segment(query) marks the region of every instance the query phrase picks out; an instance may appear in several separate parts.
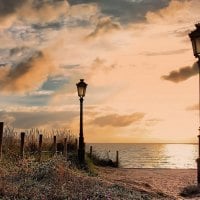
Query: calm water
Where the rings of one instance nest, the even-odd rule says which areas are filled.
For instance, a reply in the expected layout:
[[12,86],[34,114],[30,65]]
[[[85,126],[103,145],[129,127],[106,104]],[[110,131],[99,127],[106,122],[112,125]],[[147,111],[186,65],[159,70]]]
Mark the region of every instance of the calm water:
[[188,169],[188,168],[192,169],[196,169],[196,159],[198,155],[198,145],[194,144],[87,144],[86,150],[89,151],[89,146],[92,145],[94,151],[100,156],[104,157],[108,157],[115,160],[116,153],[117,149],[119,151],[120,167],[125,168],[169,168]]

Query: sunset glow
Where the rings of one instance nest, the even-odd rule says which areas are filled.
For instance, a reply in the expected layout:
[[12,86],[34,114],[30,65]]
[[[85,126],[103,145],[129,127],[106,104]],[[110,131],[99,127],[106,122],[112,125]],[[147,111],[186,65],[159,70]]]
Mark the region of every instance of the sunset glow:
[[80,79],[84,79],[88,85],[84,101],[84,130],[85,142],[108,143],[197,143],[198,125],[199,121],[198,116],[198,69],[188,34],[194,29],[194,25],[200,20],[200,0],[135,0],[73,0],[65,1],[59,0],[45,1],[21,0],[19,1],[11,1],[10,5],[3,5],[3,10],[0,6],[0,96],[0,120],[17,129],[42,128],[50,129],[55,128],[66,128],[78,135],[79,131],[79,98],[77,94],[76,84]]

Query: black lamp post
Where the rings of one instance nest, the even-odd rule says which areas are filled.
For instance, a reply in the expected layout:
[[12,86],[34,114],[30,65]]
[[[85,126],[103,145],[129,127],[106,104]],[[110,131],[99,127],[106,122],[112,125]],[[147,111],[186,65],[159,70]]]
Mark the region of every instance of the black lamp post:
[[[191,40],[193,48],[193,50],[194,56],[198,59],[197,63],[198,61],[199,77],[199,126],[200,124],[200,23],[195,25],[196,27],[196,29],[189,34],[189,36]],[[199,142],[199,154],[197,160],[197,178],[198,186],[200,186],[200,125],[199,127],[199,136],[198,134]]]
[[84,79],[80,79],[80,82],[76,84],[77,86],[78,95],[80,98],[80,128],[79,143],[78,154],[78,158],[80,163],[84,163],[85,159],[85,147],[83,133],[83,99],[84,101],[83,97],[85,96],[87,85],[84,81]]

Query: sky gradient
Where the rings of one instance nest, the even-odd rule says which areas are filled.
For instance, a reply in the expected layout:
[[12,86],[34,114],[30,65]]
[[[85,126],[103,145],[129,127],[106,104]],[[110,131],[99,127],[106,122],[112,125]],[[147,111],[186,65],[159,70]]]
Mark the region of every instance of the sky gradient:
[[55,128],[67,128],[78,135],[79,131],[79,101],[76,89],[76,84],[82,77],[87,82],[88,86],[84,102],[84,133],[86,142],[117,142],[140,143],[153,142],[186,143],[197,142],[198,128],[198,68],[192,52],[191,43],[187,34],[195,28],[194,24],[200,21],[200,0],[71,0],[67,1],[59,0],[0,0],[0,108],[0,120],[17,129],[42,128],[50,129]]

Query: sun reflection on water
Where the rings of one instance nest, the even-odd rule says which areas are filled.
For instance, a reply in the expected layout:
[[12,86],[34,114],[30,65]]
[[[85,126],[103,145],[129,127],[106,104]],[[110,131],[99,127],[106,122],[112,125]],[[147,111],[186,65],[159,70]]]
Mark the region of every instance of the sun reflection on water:
[[163,148],[164,152],[163,152],[166,157],[166,161],[176,168],[196,168],[195,163],[195,159],[197,158],[197,154],[196,145],[188,144],[168,144],[163,146],[165,147]]
[[[94,150],[100,155],[109,155],[109,157],[115,161],[116,151],[119,150],[120,166],[124,168],[169,168],[176,169],[174,168],[181,169],[196,169],[196,159],[198,155],[198,145],[192,144],[92,144]],[[86,147],[89,148],[90,144]]]

